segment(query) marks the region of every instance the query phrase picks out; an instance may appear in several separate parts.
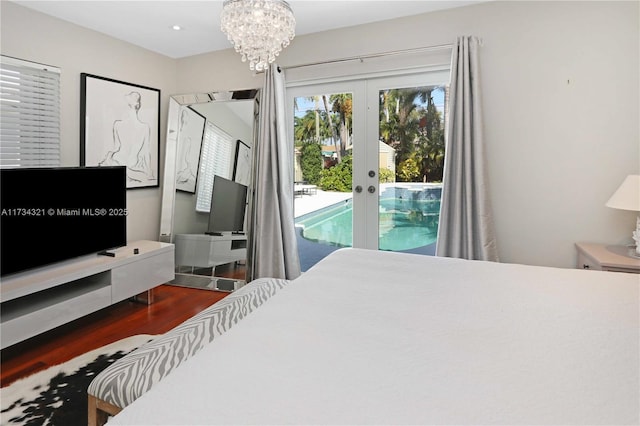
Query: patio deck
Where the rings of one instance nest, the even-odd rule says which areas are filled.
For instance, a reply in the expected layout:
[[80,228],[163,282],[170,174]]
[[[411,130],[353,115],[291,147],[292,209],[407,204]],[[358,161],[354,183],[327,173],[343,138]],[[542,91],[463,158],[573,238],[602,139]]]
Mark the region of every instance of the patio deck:
[[315,193],[304,193],[299,196],[294,197],[294,217],[299,217],[303,215],[320,209],[345,200],[352,198],[352,192],[338,192],[324,191],[316,188]]

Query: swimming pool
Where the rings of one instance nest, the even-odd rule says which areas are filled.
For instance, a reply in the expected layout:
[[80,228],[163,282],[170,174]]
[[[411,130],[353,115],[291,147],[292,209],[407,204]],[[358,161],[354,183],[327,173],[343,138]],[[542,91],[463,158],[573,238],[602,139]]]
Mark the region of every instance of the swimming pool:
[[[388,187],[381,194],[379,212],[379,250],[400,251],[409,250],[435,243],[437,236],[439,217],[441,188],[426,187],[412,188]],[[344,201],[304,215],[296,219],[296,225],[302,228],[301,234],[303,238],[317,243],[341,247],[351,247],[353,239],[352,230],[353,212],[352,199]]]

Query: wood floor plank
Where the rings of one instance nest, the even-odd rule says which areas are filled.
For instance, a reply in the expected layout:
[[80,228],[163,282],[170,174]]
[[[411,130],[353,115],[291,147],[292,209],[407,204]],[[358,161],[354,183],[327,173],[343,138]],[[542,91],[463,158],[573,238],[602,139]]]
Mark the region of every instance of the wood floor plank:
[[165,285],[154,288],[154,304],[146,305],[130,300],[126,300],[25,341],[4,349],[0,353],[1,360],[0,371],[0,386],[4,387],[19,379],[50,367],[67,361],[79,355],[124,338],[138,334],[162,334],[228,295],[230,293]]

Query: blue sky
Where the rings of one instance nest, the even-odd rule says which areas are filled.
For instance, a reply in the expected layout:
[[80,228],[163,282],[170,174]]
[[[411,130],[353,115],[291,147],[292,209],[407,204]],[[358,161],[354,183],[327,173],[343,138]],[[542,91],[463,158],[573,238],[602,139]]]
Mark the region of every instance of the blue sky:
[[[309,98],[300,97],[296,99],[298,108],[295,112],[295,116],[298,117],[304,116],[306,112],[315,108],[314,101],[307,99]],[[432,92],[434,100],[436,106],[439,111],[444,112],[444,90],[436,90]],[[323,109],[323,105],[319,106]]]

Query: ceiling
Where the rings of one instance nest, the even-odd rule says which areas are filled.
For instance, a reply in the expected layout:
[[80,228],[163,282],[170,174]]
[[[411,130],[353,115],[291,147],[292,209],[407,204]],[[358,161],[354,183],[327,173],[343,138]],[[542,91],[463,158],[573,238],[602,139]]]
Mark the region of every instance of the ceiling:
[[[136,1],[54,0],[39,1],[31,0],[13,1],[17,4],[105,34],[172,58],[180,58],[208,52],[230,48],[230,43],[220,29],[220,14],[223,4],[222,0],[195,1],[143,0]],[[301,35],[361,24],[457,7],[478,3],[483,0],[440,1],[430,0],[385,0],[351,0],[347,1],[329,0],[289,0],[296,19],[296,35]],[[171,29],[175,25],[182,26],[182,30],[178,31]]]

